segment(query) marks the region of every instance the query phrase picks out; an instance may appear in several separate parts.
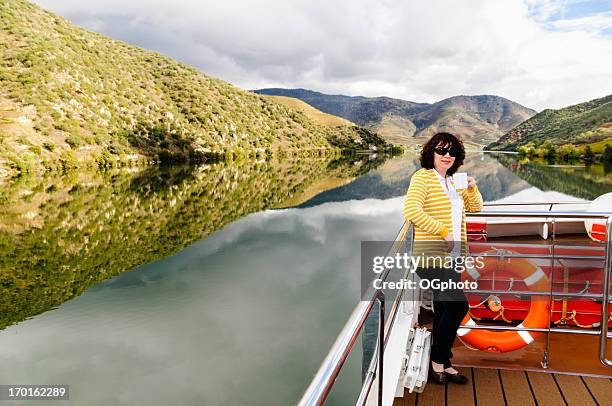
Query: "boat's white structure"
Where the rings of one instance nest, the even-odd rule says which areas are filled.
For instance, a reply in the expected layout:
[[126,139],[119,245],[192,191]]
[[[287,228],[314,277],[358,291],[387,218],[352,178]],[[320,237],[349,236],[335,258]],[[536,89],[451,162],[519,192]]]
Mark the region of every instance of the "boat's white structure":
[[[431,345],[431,333],[425,328],[416,327],[421,302],[418,297],[413,300],[403,300],[399,302],[399,308],[391,327],[385,349],[383,367],[383,375],[387,383],[382,386],[383,390],[382,399],[383,404],[388,405],[392,404],[395,397],[402,397],[405,389],[411,391],[422,392],[426,385],[428,373],[429,353]],[[366,405],[378,405],[379,380],[377,376],[374,380]]]

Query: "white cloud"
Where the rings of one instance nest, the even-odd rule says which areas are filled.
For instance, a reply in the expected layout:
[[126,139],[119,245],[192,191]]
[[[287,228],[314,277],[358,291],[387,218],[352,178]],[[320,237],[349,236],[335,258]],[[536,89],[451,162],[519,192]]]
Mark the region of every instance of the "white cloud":
[[593,32],[598,33],[604,30],[612,27],[612,12],[607,12],[583,17],[567,19],[560,19],[549,23],[554,28],[559,30]]
[[536,21],[544,22],[557,15],[562,14],[567,10],[568,2],[567,0],[526,0],[525,2],[528,6],[532,15]]
[[[431,102],[459,94],[496,94],[536,109],[563,107],[612,93],[612,76],[607,68],[612,65],[612,39],[597,34],[606,15],[576,21],[569,29],[555,31],[546,26],[550,17],[562,15],[569,2],[546,0],[449,0],[433,2],[423,0],[401,1],[345,0],[331,2],[319,0],[306,2],[229,0],[221,2],[142,0],[36,0],[37,3],[92,29],[146,48],[153,49],[194,65],[210,75],[221,78],[245,89],[274,86],[307,88],[329,93],[374,96],[384,95],[422,102]],[[569,28],[570,22],[559,20],[558,26]]]

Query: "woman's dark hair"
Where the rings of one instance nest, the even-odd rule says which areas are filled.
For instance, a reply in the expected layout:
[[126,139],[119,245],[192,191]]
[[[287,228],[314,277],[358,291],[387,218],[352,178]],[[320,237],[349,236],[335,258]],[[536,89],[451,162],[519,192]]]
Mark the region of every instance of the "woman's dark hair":
[[448,146],[457,150],[458,154],[455,158],[454,164],[447,171],[447,175],[452,176],[463,163],[465,156],[465,150],[462,142],[459,138],[452,134],[444,132],[440,132],[432,136],[423,147],[420,158],[420,163],[423,168],[430,169],[434,169],[434,150],[439,144],[442,146]]

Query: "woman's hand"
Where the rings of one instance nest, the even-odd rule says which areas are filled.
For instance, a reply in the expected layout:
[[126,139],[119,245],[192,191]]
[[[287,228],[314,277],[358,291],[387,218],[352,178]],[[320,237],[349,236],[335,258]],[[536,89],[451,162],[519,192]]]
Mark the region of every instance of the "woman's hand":
[[454,238],[451,232],[444,237],[444,239],[446,243],[448,252],[452,252],[454,248],[455,244]]
[[468,176],[467,179],[468,189],[471,193],[473,191],[476,185],[476,182],[474,177]]

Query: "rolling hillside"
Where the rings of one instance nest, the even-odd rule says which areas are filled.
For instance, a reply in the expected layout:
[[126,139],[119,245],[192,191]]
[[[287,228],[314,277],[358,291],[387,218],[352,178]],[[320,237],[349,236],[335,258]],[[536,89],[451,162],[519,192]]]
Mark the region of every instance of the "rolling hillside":
[[479,148],[495,140],[512,128],[537,113],[503,97],[486,95],[478,96],[455,96],[432,104],[415,102],[385,97],[370,98],[359,96],[330,95],[302,89],[282,89],[274,88],[253,91],[262,94],[292,97],[302,100],[320,110],[344,118],[378,133],[393,143],[405,145],[421,144],[437,131],[448,131],[461,135],[467,145]]
[[350,121],[334,115],[323,112],[300,100],[295,98],[282,96],[267,96],[275,102],[289,108],[303,113],[312,120],[320,124],[333,127],[338,126],[354,126],[355,124]]
[[513,150],[530,142],[541,142],[549,140],[555,145],[571,143],[576,145],[599,142],[608,139],[612,139],[612,95],[556,110],[548,109],[539,113],[510,131],[498,140],[486,147],[491,150]]
[[118,160],[173,161],[204,160],[220,154],[271,153],[279,149],[294,150],[357,147],[364,144],[385,142],[377,136],[352,126],[325,126],[315,122],[299,111],[288,108],[269,99],[237,88],[162,55],[132,46],[77,27],[66,20],[23,0],[3,0],[0,5],[0,177],[22,172],[33,172],[91,164],[106,165]]

